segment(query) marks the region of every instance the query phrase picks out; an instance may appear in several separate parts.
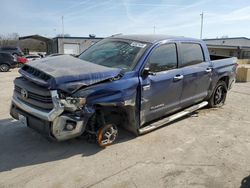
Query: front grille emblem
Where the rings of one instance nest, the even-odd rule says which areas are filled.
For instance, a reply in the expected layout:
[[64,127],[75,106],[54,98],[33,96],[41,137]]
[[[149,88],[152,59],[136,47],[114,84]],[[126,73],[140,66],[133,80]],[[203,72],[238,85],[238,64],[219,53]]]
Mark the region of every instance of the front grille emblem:
[[22,98],[27,99],[28,97],[28,91],[27,90],[22,88],[21,90],[21,94]]

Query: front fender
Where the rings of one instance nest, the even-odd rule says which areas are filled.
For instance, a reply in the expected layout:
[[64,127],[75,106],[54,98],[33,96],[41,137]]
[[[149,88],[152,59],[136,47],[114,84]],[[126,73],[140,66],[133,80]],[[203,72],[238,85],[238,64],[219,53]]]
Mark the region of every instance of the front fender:
[[86,105],[87,109],[94,111],[99,110],[103,110],[103,112],[112,110],[117,111],[128,121],[122,125],[127,130],[131,131],[135,134],[137,134],[138,127],[139,123],[139,106],[140,102],[139,100],[138,90],[139,82],[138,77],[132,77],[134,78],[120,79],[121,80],[107,82],[91,86],[87,88],[78,91],[73,95],[76,97],[86,97]]

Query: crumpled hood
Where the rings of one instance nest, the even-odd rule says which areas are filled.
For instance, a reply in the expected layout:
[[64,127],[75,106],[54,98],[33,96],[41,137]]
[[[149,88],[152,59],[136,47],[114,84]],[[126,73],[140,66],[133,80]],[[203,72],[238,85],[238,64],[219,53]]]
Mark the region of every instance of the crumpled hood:
[[[51,57],[38,60],[31,62],[26,65],[19,71],[23,76],[36,83],[40,85],[46,86],[51,89],[61,89],[68,92],[75,90],[80,87],[85,86],[91,85],[105,80],[116,77],[121,73],[121,69],[115,68],[111,68],[95,64],[73,57],[69,55],[60,55],[62,56]],[[37,78],[37,74],[32,73],[32,71],[27,71],[29,67],[33,68],[49,76],[49,79],[45,81],[39,78]]]

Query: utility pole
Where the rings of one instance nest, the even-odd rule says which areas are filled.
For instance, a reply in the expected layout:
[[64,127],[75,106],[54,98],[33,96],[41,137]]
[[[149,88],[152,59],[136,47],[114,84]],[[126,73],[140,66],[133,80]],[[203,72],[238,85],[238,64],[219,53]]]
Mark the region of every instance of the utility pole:
[[156,26],[154,24],[153,28],[153,32],[155,35]]
[[64,39],[64,16],[61,17],[62,21],[62,36]]
[[200,39],[202,39],[203,35],[203,21],[204,13],[203,12],[200,14],[201,18],[201,24],[200,35]]
[[57,35],[56,30],[57,32],[56,28],[53,29],[54,33],[54,37],[56,37],[56,33]]

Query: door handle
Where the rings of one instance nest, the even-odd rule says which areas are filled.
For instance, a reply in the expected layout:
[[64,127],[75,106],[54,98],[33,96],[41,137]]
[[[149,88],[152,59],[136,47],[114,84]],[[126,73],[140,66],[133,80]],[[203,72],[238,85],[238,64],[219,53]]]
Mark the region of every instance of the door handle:
[[145,85],[144,87],[143,85],[143,90],[146,91],[146,90],[150,90],[150,85]]
[[174,81],[178,81],[183,79],[185,77],[182,75],[177,75],[174,77]]
[[206,71],[208,73],[212,72],[212,68],[207,68]]

